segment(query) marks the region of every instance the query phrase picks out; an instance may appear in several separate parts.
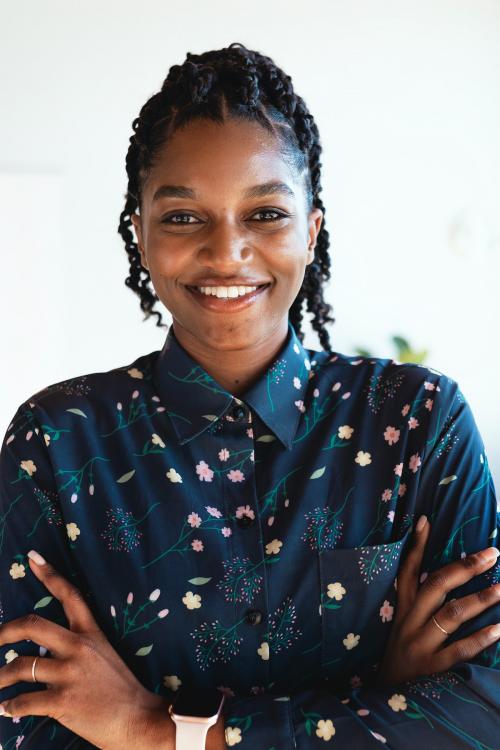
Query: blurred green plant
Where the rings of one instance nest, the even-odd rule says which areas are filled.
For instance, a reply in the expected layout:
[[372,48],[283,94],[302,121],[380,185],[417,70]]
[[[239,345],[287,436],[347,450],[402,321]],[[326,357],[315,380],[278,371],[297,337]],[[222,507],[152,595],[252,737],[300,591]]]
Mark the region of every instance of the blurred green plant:
[[[413,349],[407,339],[399,335],[395,335],[390,338],[396,348],[396,355],[394,359],[402,363],[407,362],[422,364],[427,357],[429,352],[427,349],[419,351]],[[366,349],[356,346],[355,351],[357,355],[369,358],[375,357],[376,355]]]

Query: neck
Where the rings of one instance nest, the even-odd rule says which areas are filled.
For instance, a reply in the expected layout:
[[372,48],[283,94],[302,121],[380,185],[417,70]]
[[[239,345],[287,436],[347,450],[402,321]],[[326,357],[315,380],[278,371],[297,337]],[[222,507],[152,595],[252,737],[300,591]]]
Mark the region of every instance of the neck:
[[284,345],[288,334],[288,321],[286,317],[275,330],[271,331],[265,339],[258,341],[247,347],[227,349],[211,348],[206,342],[199,337],[193,336],[191,332],[173,322],[173,331],[178,341],[190,355],[217,383],[234,396],[240,396],[259,379],[272,363]]

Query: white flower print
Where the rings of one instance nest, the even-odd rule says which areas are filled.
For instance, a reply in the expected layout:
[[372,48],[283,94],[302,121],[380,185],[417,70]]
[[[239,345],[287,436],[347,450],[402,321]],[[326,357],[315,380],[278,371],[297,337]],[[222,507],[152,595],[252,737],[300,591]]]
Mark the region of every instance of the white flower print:
[[260,656],[262,660],[269,660],[269,643],[267,642],[262,642],[260,646],[257,650],[257,652]]
[[346,649],[350,650],[358,645],[360,639],[360,635],[356,635],[353,633],[349,633],[345,639],[343,639],[343,643],[346,648]]
[[173,468],[170,468],[166,473],[167,478],[172,482],[175,483],[182,483],[182,478],[180,474]]
[[331,739],[334,735],[336,731],[334,725],[330,719],[320,719],[317,723],[316,735],[326,741]]
[[388,699],[388,703],[392,709],[392,710],[396,712],[401,710],[403,711],[407,710],[407,704],[405,696],[401,694],[395,693]]
[[346,590],[340,582],[336,582],[328,584],[327,589],[327,594],[329,598],[333,598],[340,601],[346,593]]
[[195,594],[191,591],[188,591],[184,597],[182,597],[182,601],[186,606],[189,610],[200,608],[201,606],[201,597],[199,594]]

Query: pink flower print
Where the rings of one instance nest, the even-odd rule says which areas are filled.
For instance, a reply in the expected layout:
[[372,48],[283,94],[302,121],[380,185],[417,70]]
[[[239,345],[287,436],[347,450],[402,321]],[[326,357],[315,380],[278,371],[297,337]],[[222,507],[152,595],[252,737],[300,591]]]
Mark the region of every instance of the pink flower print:
[[410,405],[408,404],[406,404],[401,411],[401,413],[403,417],[407,415],[410,409]]
[[421,460],[418,453],[415,454],[414,454],[410,457],[409,466],[410,470],[412,470],[415,474],[421,464]]
[[211,470],[206,462],[202,460],[196,466],[196,471],[199,476],[200,481],[204,481],[211,482],[214,474],[213,470]]
[[250,461],[254,462],[255,460],[254,454],[254,450],[252,450],[249,459],[250,457]]
[[225,537],[229,537],[232,533],[232,532],[231,528],[227,527],[223,527],[221,530],[221,532]]
[[382,606],[379,611],[380,616],[383,622],[390,622],[393,618],[394,608],[387,599],[385,600]]
[[139,392],[138,390],[134,390],[134,392],[132,394],[132,399],[134,399],[138,398],[139,394]]
[[345,400],[346,400],[350,397],[351,393],[352,392],[346,392],[346,393],[342,395],[342,399]]
[[219,451],[218,456],[221,461],[227,461],[230,456],[230,454],[228,450],[224,448]]
[[191,545],[194,551],[198,552],[203,551],[204,547],[203,543],[200,539],[196,539],[191,542]]
[[436,385],[428,381],[425,381],[424,384],[424,388],[427,390],[434,390]]
[[300,389],[301,387],[301,382],[300,380],[296,375],[293,379],[293,384],[296,389]]
[[399,488],[398,491],[398,495],[399,497],[403,497],[405,495],[407,488],[407,487],[406,483],[402,483]]
[[187,520],[190,525],[192,528],[197,527],[199,527],[202,521],[201,517],[197,514],[197,513],[193,512],[188,516]]
[[315,388],[313,392],[313,396],[316,398],[319,397],[319,389],[317,388]]
[[248,438],[253,438],[253,428],[249,428],[246,430]]
[[389,443],[387,444],[392,445],[398,442],[400,435],[400,430],[399,430],[392,426],[387,426],[384,435],[384,439]]
[[236,518],[240,518],[244,516],[246,516],[252,519],[256,518],[255,517],[255,514],[248,504],[245,506],[238,506],[235,513],[236,517]]
[[239,470],[231,470],[226,476],[233,482],[240,482],[244,481],[245,477],[243,473]]
[[434,399],[427,399],[425,403],[425,408],[430,412],[432,409],[434,401],[433,400]]
[[400,463],[396,465],[394,469],[394,472],[396,475],[401,477],[403,468],[403,463]]
[[334,392],[338,391],[341,387],[341,383],[337,381],[332,387],[332,392]]
[[415,417],[411,417],[408,421],[409,430],[410,429],[414,429],[419,426],[419,422]]
[[219,518],[223,515],[222,514],[217,508],[209,506],[205,506],[207,511],[211,516]]
[[391,523],[393,522],[395,513],[394,510],[390,510],[387,515],[387,517]]
[[392,496],[392,490],[390,489],[385,489],[383,493],[382,492],[381,500],[384,502],[386,502],[390,500]]
[[304,400],[298,400],[293,403],[297,406],[297,407],[302,413],[305,412],[305,407],[303,401]]

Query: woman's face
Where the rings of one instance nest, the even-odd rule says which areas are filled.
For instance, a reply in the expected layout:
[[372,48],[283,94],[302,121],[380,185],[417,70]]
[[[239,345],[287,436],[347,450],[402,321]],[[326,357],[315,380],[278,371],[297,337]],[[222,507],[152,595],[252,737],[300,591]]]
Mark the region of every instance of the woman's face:
[[[165,146],[143,188],[141,215],[132,215],[143,267],[148,268],[156,295],[172,315],[174,332],[180,341],[198,341],[204,348],[216,350],[246,349],[258,346],[271,336],[286,335],[289,309],[301,287],[306,265],[313,261],[315,243],[324,213],[316,207],[307,215],[305,189],[281,155],[274,137],[259,124],[231,119],[221,125],[208,120],[197,119],[175,132]],[[254,286],[269,283],[265,290],[226,301],[188,288],[195,286]],[[261,190],[259,194],[249,195],[250,189],[272,182],[283,183],[286,187],[274,192]]]

